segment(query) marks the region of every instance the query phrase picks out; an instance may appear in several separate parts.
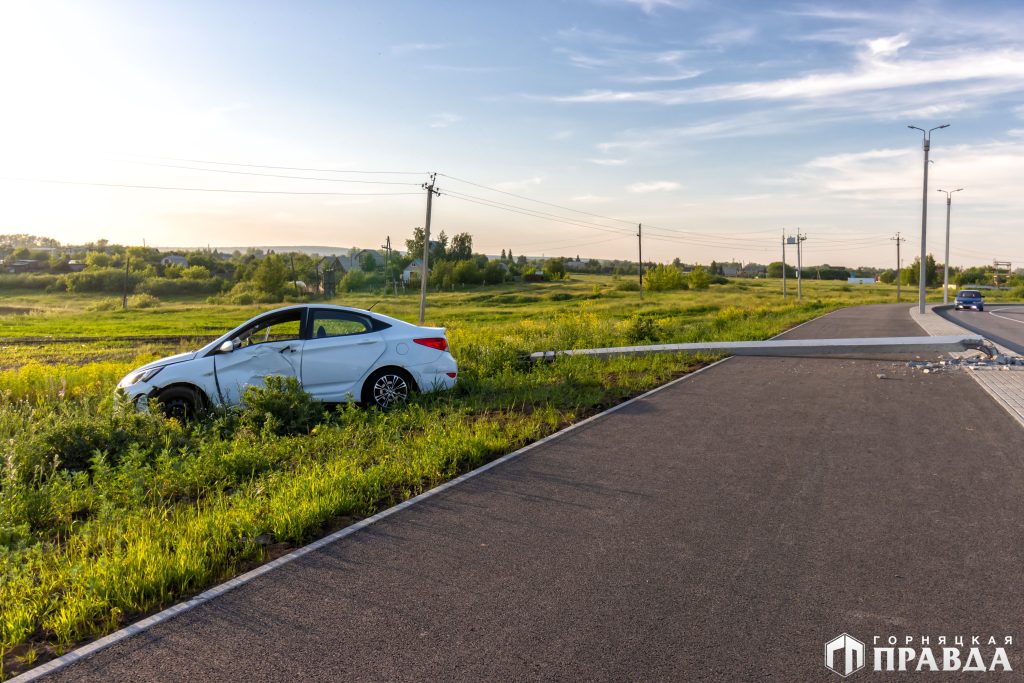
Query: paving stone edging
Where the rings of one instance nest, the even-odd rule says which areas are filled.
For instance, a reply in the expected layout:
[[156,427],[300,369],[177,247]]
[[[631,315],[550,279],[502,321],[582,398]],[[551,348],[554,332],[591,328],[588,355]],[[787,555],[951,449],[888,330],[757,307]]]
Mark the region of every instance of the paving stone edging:
[[[1024,427],[1024,366],[999,366],[974,368],[968,366],[966,369],[985,391]],[[924,314],[920,313],[917,304],[909,309],[911,318],[930,336],[945,336],[970,332],[953,322],[939,316],[934,310],[937,304],[928,304]],[[999,352],[1007,356],[1019,356],[1016,353],[996,343]],[[972,352],[949,354],[955,357],[962,357]]]

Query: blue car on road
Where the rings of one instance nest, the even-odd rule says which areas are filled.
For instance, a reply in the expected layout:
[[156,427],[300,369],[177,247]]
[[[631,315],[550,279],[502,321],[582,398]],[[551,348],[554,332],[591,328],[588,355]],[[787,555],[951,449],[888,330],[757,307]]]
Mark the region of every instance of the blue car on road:
[[955,302],[955,310],[961,310],[968,309],[980,311],[984,311],[984,300],[982,294],[976,290],[962,290],[956,295]]

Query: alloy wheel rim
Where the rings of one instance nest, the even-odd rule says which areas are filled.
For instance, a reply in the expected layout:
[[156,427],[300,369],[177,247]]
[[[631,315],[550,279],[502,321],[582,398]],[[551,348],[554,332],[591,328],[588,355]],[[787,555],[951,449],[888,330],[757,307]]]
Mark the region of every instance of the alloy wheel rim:
[[373,394],[374,402],[379,406],[384,407],[388,407],[408,399],[408,385],[402,377],[394,374],[388,374],[380,377],[375,383],[373,387]]

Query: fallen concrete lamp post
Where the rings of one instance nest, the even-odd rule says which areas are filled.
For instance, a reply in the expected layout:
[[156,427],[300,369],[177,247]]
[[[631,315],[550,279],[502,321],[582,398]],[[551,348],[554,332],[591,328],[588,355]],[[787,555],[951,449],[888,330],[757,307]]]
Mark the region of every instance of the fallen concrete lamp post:
[[560,356],[587,356],[600,358],[661,353],[700,353],[757,356],[804,356],[882,353],[945,352],[975,350],[982,352],[991,357],[998,356],[998,351],[993,344],[980,336],[937,336],[933,337],[899,337],[783,340],[715,342],[668,344],[536,352],[529,355],[530,361],[551,361]]

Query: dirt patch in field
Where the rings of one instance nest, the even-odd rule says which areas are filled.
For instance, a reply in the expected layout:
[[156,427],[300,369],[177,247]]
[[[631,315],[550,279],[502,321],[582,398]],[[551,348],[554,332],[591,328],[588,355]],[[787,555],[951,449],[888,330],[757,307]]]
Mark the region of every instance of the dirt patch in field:
[[27,315],[38,309],[34,309],[26,307],[4,306],[0,306],[0,315]]

